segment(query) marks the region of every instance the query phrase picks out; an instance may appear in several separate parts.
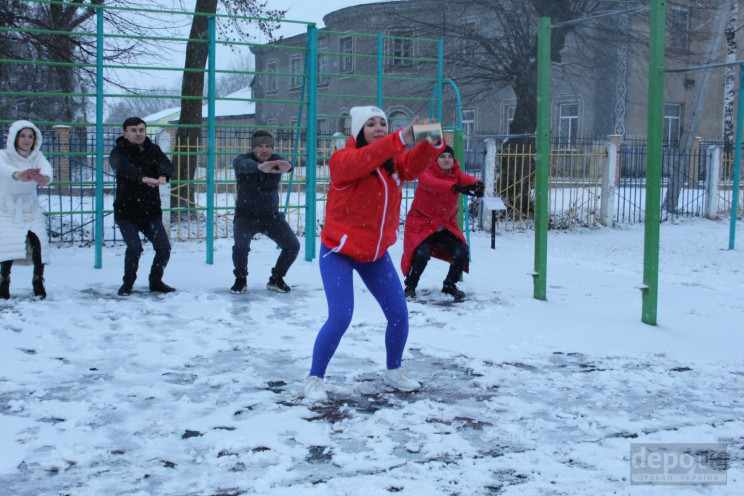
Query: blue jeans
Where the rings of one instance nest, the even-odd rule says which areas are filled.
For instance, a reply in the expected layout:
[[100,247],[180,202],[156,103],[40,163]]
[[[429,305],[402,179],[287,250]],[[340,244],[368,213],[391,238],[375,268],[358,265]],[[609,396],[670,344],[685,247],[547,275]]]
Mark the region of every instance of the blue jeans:
[[387,320],[385,337],[386,363],[388,369],[400,368],[409,328],[408,311],[403,289],[391,258],[387,252],[378,261],[367,263],[357,262],[349,257],[331,251],[321,243],[319,263],[321,274],[328,305],[328,318],[316,337],[310,375],[323,378],[328,365],[351,321],[354,308],[353,271],[357,272],[366,286],[379,304]]
[[139,262],[143,249],[140,237],[140,231],[152,243],[155,253],[149,277],[149,282],[158,282],[162,281],[164,270],[169,260],[171,247],[160,216],[134,219],[116,220],[127,247],[125,253],[125,266],[123,282],[132,285],[136,279]]

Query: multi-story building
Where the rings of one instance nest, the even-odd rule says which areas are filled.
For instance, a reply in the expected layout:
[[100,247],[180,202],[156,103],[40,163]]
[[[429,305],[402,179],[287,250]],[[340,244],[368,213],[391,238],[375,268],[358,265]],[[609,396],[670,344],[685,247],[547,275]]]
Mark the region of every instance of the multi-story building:
[[[382,42],[384,79],[383,106],[393,126],[401,125],[416,115],[429,116],[437,64],[438,38],[443,39],[443,76],[457,84],[461,98],[462,126],[467,136],[508,135],[513,118],[525,109],[518,106],[515,84],[506,84],[499,78],[497,54],[487,54],[481,40],[491,37],[491,46],[512,41],[505,35],[504,20],[496,20],[484,3],[459,0],[413,0],[360,5],[337,10],[324,17],[325,28],[317,31],[318,134],[348,133],[348,108],[376,100],[379,41],[377,33],[385,35]],[[582,29],[566,37],[560,60],[553,63],[551,93],[552,135],[568,147],[577,138],[618,134],[628,137],[645,137],[648,79],[648,8],[648,2],[630,0],[601,2],[597,11],[623,11],[614,15],[588,20]],[[665,74],[664,143],[677,146],[687,136],[720,140],[722,133],[724,82],[724,67]],[[287,102],[303,100],[306,35],[299,35],[254,49],[257,74],[252,85],[257,102],[256,123],[274,126],[297,126],[300,105]],[[691,0],[678,0],[667,5],[666,69],[670,69],[724,62],[726,54],[724,29],[731,16],[729,0],[712,0],[704,4]],[[445,124],[457,123],[455,95],[449,84],[445,86],[443,102]],[[532,60],[512,60],[528,68]],[[488,80],[488,65],[493,65],[493,79]],[[524,22],[515,11],[516,22]]]

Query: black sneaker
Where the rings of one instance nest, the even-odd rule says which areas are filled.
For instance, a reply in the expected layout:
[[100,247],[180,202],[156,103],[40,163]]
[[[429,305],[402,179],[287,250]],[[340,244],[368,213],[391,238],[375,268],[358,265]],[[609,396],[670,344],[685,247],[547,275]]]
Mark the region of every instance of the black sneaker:
[[241,294],[245,292],[247,287],[247,281],[245,277],[236,277],[234,285],[230,288],[231,293],[236,294]]
[[47,295],[43,284],[44,280],[43,276],[39,275],[34,275],[32,279],[32,284],[34,296],[40,297],[40,299],[45,299]]
[[404,294],[407,299],[414,299],[416,296],[415,288],[413,287],[406,287],[404,290]]
[[271,276],[266,286],[268,290],[269,290],[281,293],[285,293],[290,292],[291,288],[284,282],[282,277],[276,276]]
[[458,288],[455,284],[450,284],[446,283],[443,285],[442,292],[448,294],[454,297],[454,302],[462,302],[465,298],[465,293]]
[[10,277],[8,276],[6,277],[0,276],[0,299],[6,299],[4,300],[10,299],[9,287],[10,281]]
[[150,291],[152,292],[165,293],[169,293],[177,291],[175,288],[169,286],[161,281],[155,282],[150,282],[149,287]]
[[117,294],[120,296],[128,296],[132,294],[133,286],[132,284],[128,283],[124,283],[119,289]]

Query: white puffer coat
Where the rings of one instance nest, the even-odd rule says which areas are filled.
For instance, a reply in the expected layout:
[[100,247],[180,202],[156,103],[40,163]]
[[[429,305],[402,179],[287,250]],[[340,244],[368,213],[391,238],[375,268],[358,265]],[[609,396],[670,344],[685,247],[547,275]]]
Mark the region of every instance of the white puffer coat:
[[[12,260],[22,264],[31,264],[31,251],[26,240],[29,231],[34,232],[41,242],[43,263],[49,263],[49,253],[47,239],[46,224],[39,203],[36,181],[22,181],[13,179],[13,173],[32,168],[40,168],[40,173],[52,179],[53,169],[40,151],[42,140],[41,132],[32,122],[23,120],[15,122],[10,126],[5,150],[0,150],[0,261]],[[32,128],[37,136],[32,151],[27,159],[19,155],[15,148],[15,141],[18,134],[23,128]]]

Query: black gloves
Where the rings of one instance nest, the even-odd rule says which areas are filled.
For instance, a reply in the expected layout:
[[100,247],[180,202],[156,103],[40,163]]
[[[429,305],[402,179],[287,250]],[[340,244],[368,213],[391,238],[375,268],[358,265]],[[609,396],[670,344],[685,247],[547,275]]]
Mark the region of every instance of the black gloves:
[[451,189],[453,193],[459,193],[471,196],[475,196],[479,198],[484,196],[484,183],[480,181],[476,182],[476,183],[468,185],[464,185],[454,184]]
[[484,190],[485,186],[483,182],[479,181],[473,185],[473,192],[476,197],[480,198],[484,196]]

